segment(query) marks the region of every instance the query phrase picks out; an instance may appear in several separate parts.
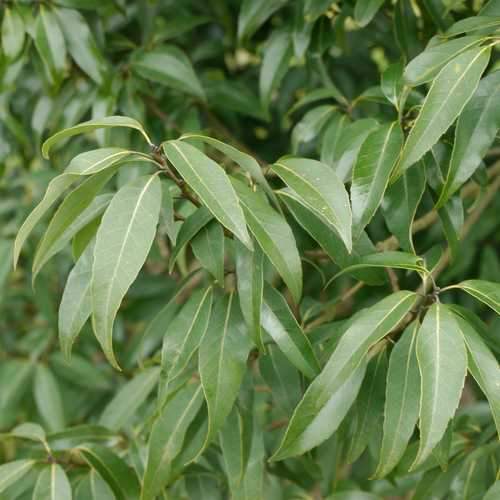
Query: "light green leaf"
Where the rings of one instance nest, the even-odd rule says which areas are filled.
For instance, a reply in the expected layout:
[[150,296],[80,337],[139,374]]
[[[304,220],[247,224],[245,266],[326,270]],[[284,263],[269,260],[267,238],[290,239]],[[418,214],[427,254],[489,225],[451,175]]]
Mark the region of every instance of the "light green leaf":
[[416,355],[416,340],[419,323],[414,321],[405,331],[391,352],[387,377],[383,431],[383,436],[378,466],[374,476],[378,478],[385,476],[395,467],[401,458],[413,433],[418,418],[420,395],[420,377]]
[[283,353],[295,367],[311,379],[315,377],[320,371],[320,367],[310,343],[292,313],[285,299],[278,291],[273,288],[268,286],[265,290],[264,301],[262,305],[261,320],[261,325],[276,343]]
[[461,112],[475,91],[483,72],[489,61],[491,49],[487,47],[476,47],[462,53],[448,63],[439,73],[433,82],[415,123],[410,132],[402,152],[399,167],[400,171],[405,171],[420,159],[439,139],[445,133]]
[[105,148],[100,148],[84,152],[79,154],[72,159],[63,173],[67,174],[90,175],[98,173],[115,165],[132,155],[136,152],[125,149],[116,147],[109,147]]
[[179,91],[190,94],[202,100],[205,100],[205,94],[191,63],[185,53],[175,46],[169,45],[164,45],[149,51],[139,51],[134,54],[131,61],[131,67],[138,75],[151,81],[165,85]]
[[486,494],[483,498],[483,500],[493,500],[497,499],[500,495],[500,480],[497,480],[488,490]]
[[16,409],[17,405],[27,390],[31,386],[30,381],[33,371],[33,363],[28,361],[10,360],[12,361],[3,362],[0,366],[0,422],[2,415],[6,415]]
[[282,158],[271,167],[296,194],[304,206],[313,212],[329,226],[338,233],[350,253],[352,247],[351,229],[352,217],[348,195],[342,182],[328,166],[318,161],[301,158]]
[[261,310],[263,297],[264,275],[264,255],[259,246],[255,246],[253,252],[249,251],[244,245],[237,243],[235,260],[237,281],[237,288],[241,310],[250,334],[255,344],[262,353],[265,349],[262,339],[261,322]]
[[19,56],[24,46],[25,34],[25,28],[23,19],[15,7],[13,8],[5,5],[1,29],[1,39],[3,52],[8,59],[13,60]]
[[222,456],[225,470],[231,490],[236,494],[239,488],[241,488],[241,483],[246,467],[244,460],[244,423],[237,406],[234,406],[219,434],[219,440],[222,452]]
[[34,390],[34,397],[38,411],[44,422],[46,428],[52,432],[64,429],[65,425],[65,417],[63,403],[58,383],[52,372],[44,365],[38,364],[35,370],[33,392]]
[[277,10],[286,4],[287,0],[244,0],[241,6],[238,19],[238,39],[250,38],[265,21]]
[[48,159],[50,150],[56,144],[64,139],[77,135],[90,132],[104,128],[121,127],[125,127],[138,130],[146,140],[149,145],[152,145],[151,141],[142,126],[137,120],[123,116],[106,116],[108,117],[99,118],[81,123],[69,128],[60,131],[48,138],[42,145],[42,153],[44,158]]
[[202,450],[206,448],[221,428],[232,407],[238,393],[246,368],[246,362],[250,347],[249,341],[237,301],[232,294],[216,302],[208,329],[202,340],[199,350],[199,371],[205,397],[208,407],[208,415],[209,421],[208,430]]
[[47,442],[46,441],[46,435],[44,429],[38,424],[27,422],[17,426],[8,433],[9,436],[36,441],[43,443]]
[[321,100],[334,99],[341,103],[346,104],[346,99],[339,92],[337,88],[333,87],[326,88],[320,88],[312,90],[299,99],[290,109],[287,113],[291,114],[303,107]]
[[66,67],[66,48],[65,41],[56,17],[53,11],[41,4],[36,22],[34,42],[37,50],[44,64],[46,76],[47,76],[51,85],[58,86],[63,78]]
[[462,334],[452,313],[442,304],[436,303],[428,310],[418,334],[416,350],[421,378],[420,421],[420,443],[419,450],[411,469],[417,467],[429,456],[444,434],[449,421],[453,416],[458,406],[462,391],[467,368],[467,354]]
[[24,459],[14,461],[10,462],[0,465],[0,493],[2,493],[10,486],[20,480],[26,474],[30,471],[36,462],[34,460]]
[[355,241],[361,232],[373,217],[381,202],[392,172],[399,157],[404,139],[402,131],[398,123],[394,122],[382,126],[370,134],[361,146],[353,171],[351,190],[351,195],[353,226],[353,237]]
[[222,226],[216,221],[212,221],[206,225],[196,234],[191,243],[192,250],[194,255],[201,265],[211,273],[220,286],[224,286],[224,232]]
[[404,87],[403,74],[404,67],[402,61],[391,64],[382,74],[381,81],[381,89],[388,101],[392,103],[398,111],[400,107],[399,102]]
[[220,166],[194,147],[184,142],[177,140],[163,143],[164,153],[187,183],[196,193],[207,207],[221,223],[238,237],[243,244],[252,249],[252,243],[246,227],[245,219],[234,190],[228,177]]
[[35,488],[33,492],[33,500],[72,500],[72,492],[70,483],[63,468],[59,465],[54,463],[42,469],[38,477]]
[[96,83],[100,85],[103,79],[103,75],[106,69],[103,57],[99,49],[84,17],[76,9],[55,9],[55,13],[58,19],[67,44],[69,53],[79,67],[93,79]]
[[486,16],[476,15],[476,16],[463,19],[455,23],[446,31],[445,36],[454,36],[466,33],[481,31],[481,35],[484,35],[495,32],[500,26],[500,17],[496,16]]
[[408,85],[417,86],[433,80],[443,67],[460,54],[465,51],[472,48],[480,43],[483,38],[476,36],[468,36],[445,42],[427,48],[411,61],[404,70],[404,79]]
[[75,492],[74,500],[115,500],[115,497],[109,485],[106,483],[95,469],[91,469],[88,475],[79,482]]
[[254,192],[241,181],[233,179],[232,182],[244,211],[248,225],[257,242],[285,282],[290,291],[295,302],[299,303],[302,292],[302,267],[294,236],[286,220],[269,205],[262,193]]
[[500,314],[500,285],[499,283],[483,280],[467,280],[455,285],[450,286],[445,289],[459,288],[463,290],[485,304],[492,309],[498,314]]
[[154,500],[167,483],[170,477],[172,462],[182,449],[183,444],[187,429],[196,416],[203,402],[203,392],[200,384],[191,384],[175,394],[169,401],[154,424],[148,444],[148,456],[142,489],[141,500]]
[[141,372],[121,387],[113,398],[104,409],[99,419],[99,424],[111,430],[117,430],[123,428],[138,409],[144,402],[157,384],[161,370],[157,367],[152,367]]
[[455,140],[451,158],[446,174],[445,182],[436,205],[440,207],[459,189],[461,185],[469,179],[479,166],[483,158],[492,144],[500,127],[500,115],[497,104],[500,98],[500,71],[496,71],[481,80],[474,94],[463,110],[458,120],[455,132]]
[[113,366],[119,367],[113,352],[112,341],[112,331],[114,320],[123,298],[138,274],[147,257],[155,236],[161,202],[161,183],[156,175],[141,177],[121,188],[112,200],[104,215],[97,233],[92,276],[91,290],[93,309],[92,320],[95,334],[100,343],[107,358]]
[[320,160],[324,163],[332,167],[340,156],[340,145],[342,136],[344,129],[349,123],[348,117],[339,113],[334,113],[329,120],[322,135],[321,141]]
[[292,151],[296,154],[301,143],[308,143],[318,136],[333,114],[335,113],[336,107],[331,105],[320,105],[306,112],[302,118],[295,126],[292,131],[291,141],[292,143]]
[[[362,362],[369,348],[380,340],[389,332],[396,327],[416,302],[417,298],[416,294],[406,291],[400,291],[387,297],[373,306],[359,313],[349,328],[341,338],[335,350],[320,374],[310,385],[294,412],[280,446],[273,456],[273,460],[279,460],[305,451],[319,444],[328,438],[333,431],[330,427],[331,414],[333,410],[331,402],[337,399],[336,395],[345,384],[352,384],[348,392],[351,396],[360,370],[364,371]],[[362,374],[358,383],[361,384]]]
[[356,0],[354,12],[354,20],[362,27],[367,26],[374,17],[383,4],[385,0]]

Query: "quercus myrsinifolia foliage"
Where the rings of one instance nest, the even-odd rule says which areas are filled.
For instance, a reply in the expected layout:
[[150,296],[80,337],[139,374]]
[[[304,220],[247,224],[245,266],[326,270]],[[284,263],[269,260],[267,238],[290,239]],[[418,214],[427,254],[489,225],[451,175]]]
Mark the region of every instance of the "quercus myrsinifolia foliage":
[[0,108],[0,500],[292,499],[371,500],[388,498],[490,500],[500,499],[500,339],[500,143],[500,1],[397,0],[392,2],[365,0],[219,0],[174,2],[69,0],[31,2],[18,0],[1,3]]

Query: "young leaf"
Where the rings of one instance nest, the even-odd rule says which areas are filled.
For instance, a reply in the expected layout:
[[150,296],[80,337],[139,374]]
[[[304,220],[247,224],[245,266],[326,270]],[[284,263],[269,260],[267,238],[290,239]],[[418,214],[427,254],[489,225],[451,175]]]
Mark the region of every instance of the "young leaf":
[[211,273],[220,286],[224,286],[224,234],[222,226],[216,221],[212,221],[201,229],[192,240],[191,245],[194,255],[203,267]]
[[320,371],[318,362],[311,345],[292,313],[284,297],[276,290],[268,285],[265,289],[264,301],[262,305],[261,322],[262,326],[273,339],[284,354],[292,364],[309,378],[314,378]]
[[374,17],[383,4],[385,0],[356,0],[356,3],[354,11],[354,20],[362,27],[367,26]]
[[370,221],[381,202],[391,174],[398,159],[404,139],[402,131],[398,123],[394,122],[383,126],[370,134],[361,146],[353,171],[353,175],[351,187],[351,195],[353,226],[353,239],[357,240],[361,232]]
[[191,384],[177,393],[169,401],[154,424],[149,441],[147,462],[142,489],[141,500],[154,500],[170,479],[172,461],[178,455],[182,448],[187,429],[196,416],[203,402],[203,392],[200,384]]
[[52,500],[56,499],[67,500],[71,500],[72,496],[71,486],[67,476],[63,469],[60,465],[55,463],[43,468],[38,477],[35,488],[33,492],[32,500]]
[[20,459],[0,465],[0,493],[2,493],[10,486],[18,481],[20,481],[24,475],[26,475],[35,464],[35,460],[25,459]]
[[476,47],[462,53],[450,61],[439,73],[433,82],[415,123],[407,139],[401,155],[399,170],[404,171],[418,161],[439,139],[447,130],[461,112],[475,91],[481,76],[489,61],[491,49],[487,47]]
[[467,355],[462,334],[452,313],[442,304],[436,303],[428,311],[418,333],[416,351],[421,378],[420,421],[420,443],[419,450],[411,469],[415,468],[427,458],[445,433],[449,421],[453,416],[458,406],[463,386],[467,368]]
[[385,476],[395,467],[401,458],[412,435],[418,418],[420,395],[420,377],[416,355],[416,339],[419,326],[418,322],[413,322],[405,331],[392,350],[390,358],[387,379],[384,415],[383,436],[380,454],[379,463],[374,476],[378,478]]
[[232,179],[233,184],[242,205],[250,230],[264,252],[276,269],[288,287],[295,302],[299,304],[302,293],[302,267],[294,236],[286,220],[269,205],[263,194],[254,192],[241,181]]
[[139,178],[120,189],[111,202],[103,217],[101,225],[97,233],[91,284],[91,292],[93,308],[92,319],[95,334],[101,345],[106,356],[113,366],[118,367],[112,345],[112,331],[114,320],[121,302],[129,287],[135,279],[146,259],[155,235],[161,202],[161,185],[157,175],[152,175]]
[[233,405],[242,382],[246,367],[246,362],[250,345],[236,299],[232,295],[221,298],[215,305],[208,329],[202,340],[199,350],[199,371],[205,397],[207,402],[209,423],[206,438],[202,449],[206,448],[221,428]]
[[494,282],[483,280],[467,280],[455,285],[450,286],[445,289],[459,288],[463,290],[488,306],[498,314],[500,314],[500,284]]
[[44,365],[38,364],[35,371],[34,382],[34,397],[38,411],[43,420],[46,428],[51,431],[57,431],[65,428],[65,418],[63,402],[57,381],[52,372]]
[[16,8],[11,8],[5,5],[1,29],[1,39],[3,51],[6,57],[11,60],[16,59],[20,54],[24,46],[25,34],[25,28],[23,19]]
[[[355,319],[350,327],[341,338],[335,350],[320,374],[309,386],[304,396],[296,408],[278,450],[273,456],[273,460],[279,460],[305,451],[327,439],[333,431],[324,431],[321,424],[323,415],[330,416],[330,399],[336,399],[335,395],[347,381],[357,379],[353,374],[361,364],[369,348],[384,337],[389,332],[396,327],[416,302],[417,297],[413,292],[402,291],[392,294],[373,306],[361,312]],[[318,426],[314,424],[316,418],[320,420]],[[353,390],[352,385],[349,389],[351,395]],[[309,435],[309,427],[313,428]]]
[[244,216],[236,195],[229,179],[221,167],[193,146],[181,141],[177,140],[163,143],[163,147],[165,154],[188,184],[196,193],[211,212],[223,225],[237,236],[248,248],[252,250],[252,243],[247,230]]
[[318,161],[301,158],[283,158],[271,167],[297,195],[303,205],[313,212],[329,226],[338,233],[350,253],[352,247],[351,229],[352,223],[352,216],[347,193],[343,184],[328,166]]

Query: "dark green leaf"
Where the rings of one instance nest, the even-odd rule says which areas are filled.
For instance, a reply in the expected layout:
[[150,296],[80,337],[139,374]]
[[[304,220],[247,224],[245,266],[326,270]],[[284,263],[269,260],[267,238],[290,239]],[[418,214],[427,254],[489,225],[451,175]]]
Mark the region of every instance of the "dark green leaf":
[[224,234],[222,226],[216,221],[211,221],[196,234],[191,243],[192,250],[195,256],[203,267],[211,273],[220,286],[224,286]]

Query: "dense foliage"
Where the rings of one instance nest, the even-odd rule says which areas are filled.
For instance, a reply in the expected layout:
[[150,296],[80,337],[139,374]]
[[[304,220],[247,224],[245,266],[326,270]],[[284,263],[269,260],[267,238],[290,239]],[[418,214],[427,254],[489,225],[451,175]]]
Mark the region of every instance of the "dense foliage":
[[182,0],[46,0],[2,1],[0,72],[0,500],[298,499],[365,500],[385,498],[492,500],[500,498],[500,366],[500,218],[500,151],[497,137],[500,126],[500,0],[461,0]]

